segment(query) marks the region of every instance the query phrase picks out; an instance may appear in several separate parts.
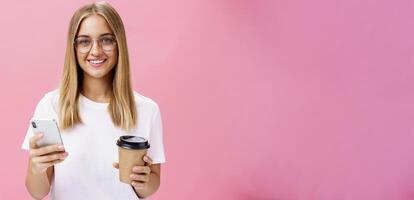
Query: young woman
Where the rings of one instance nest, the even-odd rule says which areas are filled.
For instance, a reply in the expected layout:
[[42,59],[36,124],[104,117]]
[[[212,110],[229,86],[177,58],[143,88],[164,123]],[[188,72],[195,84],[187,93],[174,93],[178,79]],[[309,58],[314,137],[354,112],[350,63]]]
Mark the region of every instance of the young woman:
[[[57,120],[64,146],[54,145],[39,148],[35,143],[43,136],[33,134],[30,125],[22,147],[29,150],[29,161],[26,182],[27,189],[34,198],[41,199],[51,191],[51,199],[65,200],[122,199],[134,199],[145,198],[156,192],[160,184],[161,163],[165,163],[162,132],[162,122],[159,108],[156,102],[133,91],[130,80],[130,71],[128,53],[124,27],[119,15],[108,3],[98,2],[83,7],[76,11],[71,20],[68,33],[67,44],[62,81],[59,89],[47,93],[40,101],[35,110],[33,118],[52,118]],[[118,148],[115,143],[121,135],[134,135],[146,138],[151,146],[144,158],[145,166],[135,166],[130,176],[133,181],[130,185],[120,182],[118,172]]]

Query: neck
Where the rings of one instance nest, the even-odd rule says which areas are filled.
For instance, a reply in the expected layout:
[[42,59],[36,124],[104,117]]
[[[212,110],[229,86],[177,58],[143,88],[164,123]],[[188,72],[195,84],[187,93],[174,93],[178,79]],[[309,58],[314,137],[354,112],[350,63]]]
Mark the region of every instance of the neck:
[[97,102],[104,103],[109,103],[112,93],[112,77],[109,73],[107,76],[100,78],[95,78],[90,76],[85,73],[84,73],[81,93],[87,98]]

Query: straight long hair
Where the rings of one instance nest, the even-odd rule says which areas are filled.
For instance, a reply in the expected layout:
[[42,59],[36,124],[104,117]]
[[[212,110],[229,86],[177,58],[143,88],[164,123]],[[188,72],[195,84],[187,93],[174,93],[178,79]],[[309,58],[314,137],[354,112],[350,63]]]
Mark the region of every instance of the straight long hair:
[[117,41],[118,59],[117,63],[113,70],[108,73],[113,73],[112,84],[112,94],[108,108],[109,113],[115,126],[127,131],[135,127],[137,123],[137,113],[133,91],[130,76],[130,66],[125,31],[121,18],[114,8],[109,3],[103,2],[96,2],[82,7],[77,10],[71,19],[68,32],[67,43],[63,72],[60,86],[59,109],[59,125],[62,130],[73,127],[75,125],[82,122],[80,115],[78,103],[79,101],[79,94],[82,86],[83,72],[76,59],[76,54],[74,45],[74,41],[81,23],[85,18],[96,14],[104,17],[107,22],[114,33]]

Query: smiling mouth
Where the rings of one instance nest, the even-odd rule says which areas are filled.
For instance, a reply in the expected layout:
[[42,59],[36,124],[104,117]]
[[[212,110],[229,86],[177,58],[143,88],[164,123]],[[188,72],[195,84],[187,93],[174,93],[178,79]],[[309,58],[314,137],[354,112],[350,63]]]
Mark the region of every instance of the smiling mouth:
[[95,67],[99,67],[103,65],[103,63],[107,60],[105,59],[98,59],[100,60],[96,59],[94,60],[88,60],[88,62],[91,66]]

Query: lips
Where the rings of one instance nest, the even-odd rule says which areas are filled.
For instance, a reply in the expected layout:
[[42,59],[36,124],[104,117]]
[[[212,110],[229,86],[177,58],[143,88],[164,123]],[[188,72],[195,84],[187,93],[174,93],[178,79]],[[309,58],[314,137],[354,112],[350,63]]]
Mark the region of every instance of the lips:
[[88,62],[91,66],[96,68],[101,67],[106,60],[107,59],[91,59],[87,60]]

